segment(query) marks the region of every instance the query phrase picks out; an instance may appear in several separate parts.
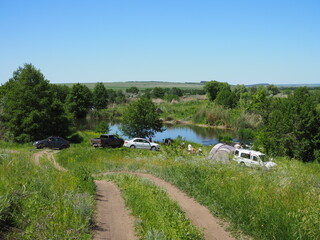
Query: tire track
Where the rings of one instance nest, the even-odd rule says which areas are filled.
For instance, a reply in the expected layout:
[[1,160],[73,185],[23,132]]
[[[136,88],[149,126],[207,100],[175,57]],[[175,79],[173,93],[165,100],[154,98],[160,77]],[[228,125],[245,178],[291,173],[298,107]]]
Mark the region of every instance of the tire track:
[[[94,226],[92,234],[93,235],[92,240],[135,240],[136,238],[134,232],[134,219],[129,212],[125,206],[124,201],[121,196],[120,191],[113,182],[103,181],[95,180],[96,188],[96,206],[94,218]],[[58,171],[69,171],[62,167],[55,159],[54,154],[59,152],[48,149],[44,150],[36,153],[31,158],[34,164],[38,166],[40,165],[40,159],[46,155],[48,159]]]
[[95,216],[95,225],[93,233],[93,240],[100,240],[104,239],[109,240],[135,240],[136,238],[134,234],[134,219],[129,213],[125,206],[124,200],[121,196],[120,191],[114,183],[100,180],[96,180],[95,183],[97,187],[96,194],[96,198],[97,202]]
[[133,174],[145,178],[149,179],[159,186],[165,189],[172,200],[176,201],[189,219],[193,224],[204,231],[205,239],[210,240],[231,240],[235,239],[221,226],[222,221],[219,219],[214,217],[208,209],[200,204],[173,185],[161,179],[150,174],[121,171],[119,172],[112,172],[102,173],[98,175],[104,175],[122,173]]

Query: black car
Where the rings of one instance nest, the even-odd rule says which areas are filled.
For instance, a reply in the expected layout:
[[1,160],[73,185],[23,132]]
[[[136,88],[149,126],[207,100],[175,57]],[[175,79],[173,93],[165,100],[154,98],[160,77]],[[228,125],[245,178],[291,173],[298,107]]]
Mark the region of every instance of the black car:
[[68,148],[70,147],[70,143],[66,140],[61,137],[55,137],[51,136],[46,139],[42,140],[39,140],[33,143],[33,147],[34,145],[37,149],[46,148],[44,147],[51,148],[57,148],[59,149]]

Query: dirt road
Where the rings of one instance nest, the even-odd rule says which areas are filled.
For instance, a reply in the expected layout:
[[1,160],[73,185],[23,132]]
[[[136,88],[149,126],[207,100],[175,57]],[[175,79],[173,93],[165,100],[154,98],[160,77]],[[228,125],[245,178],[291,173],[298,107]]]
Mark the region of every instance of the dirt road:
[[35,165],[39,166],[40,162],[40,159],[46,155],[47,155],[48,160],[51,161],[51,162],[56,169],[60,171],[67,171],[67,170],[57,163],[54,157],[54,154],[58,152],[58,151],[53,150],[49,149],[45,149],[45,150],[35,153],[32,157],[32,161],[33,161]]
[[97,187],[96,196],[97,203],[96,207],[95,220],[95,226],[93,234],[93,240],[99,240],[103,239],[112,240],[132,240],[136,239],[133,229],[134,229],[134,219],[130,215],[128,211],[125,206],[124,201],[121,196],[119,190],[113,183],[105,181],[99,181],[95,181]]
[[[134,220],[125,206],[124,201],[121,196],[119,189],[111,182],[100,180],[96,180],[95,183],[97,188],[96,195],[96,200],[97,202],[94,221],[95,221],[95,226],[93,232],[93,240],[132,240],[136,239],[134,232]],[[228,240],[235,239],[221,227],[221,220],[214,217],[212,215],[208,209],[201,205],[171,184],[150,174],[142,173],[122,172],[109,172],[96,175],[94,176],[121,173],[126,173],[138,175],[138,176],[152,180],[157,186],[164,188],[167,192],[170,198],[177,202],[186,215],[194,225],[203,230],[206,240]],[[58,164],[55,160],[53,151],[47,149],[43,151],[35,153],[32,158],[33,162],[38,166],[41,156],[48,155],[48,158],[59,171],[67,171]]]
[[108,172],[102,174],[104,175],[118,173],[126,173],[138,175],[138,176],[152,180],[157,186],[164,188],[167,192],[170,198],[177,202],[181,208],[186,214],[186,215],[193,224],[204,231],[205,239],[210,240],[229,240],[234,239],[230,234],[221,227],[221,220],[213,217],[209,210],[205,207],[196,202],[193,198],[191,198],[184,193],[180,190],[171,184],[165,181],[150,174],[141,173],[125,172]]

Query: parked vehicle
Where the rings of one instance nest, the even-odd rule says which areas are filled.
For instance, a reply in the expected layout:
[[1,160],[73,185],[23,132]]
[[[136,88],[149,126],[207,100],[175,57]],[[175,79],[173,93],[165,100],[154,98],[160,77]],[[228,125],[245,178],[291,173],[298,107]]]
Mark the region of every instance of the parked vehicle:
[[124,140],[123,139],[116,136],[116,135],[103,134],[99,137],[101,138],[94,138],[90,140],[92,146],[97,147],[111,147],[116,148],[114,147],[119,147],[123,146],[124,142]]
[[57,137],[51,136],[52,137],[48,137],[47,139],[35,141],[33,144],[37,149],[48,148],[59,148],[57,149],[69,148],[70,146],[70,145],[69,141],[66,140],[61,137]]
[[134,138],[130,140],[125,140],[124,144],[123,146],[131,148],[149,149],[150,150],[159,150],[160,148],[159,144],[153,142],[149,142],[149,141],[143,138]]
[[276,166],[277,164],[273,162],[273,159],[269,159],[266,155],[258,151],[256,151],[248,149],[235,149],[233,159],[234,160],[241,164],[251,167],[256,167],[254,166],[262,167],[271,168]]

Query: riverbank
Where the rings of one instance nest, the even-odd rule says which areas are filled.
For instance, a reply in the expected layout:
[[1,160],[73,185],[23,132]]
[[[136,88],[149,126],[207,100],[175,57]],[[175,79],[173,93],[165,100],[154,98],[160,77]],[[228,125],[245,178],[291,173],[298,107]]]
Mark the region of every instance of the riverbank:
[[191,122],[193,121],[176,120],[163,120],[164,125],[165,124],[172,125],[192,125],[200,127],[209,128],[219,129],[224,130],[233,130],[232,128],[228,128],[228,127],[224,125],[214,126],[207,124],[198,124]]

